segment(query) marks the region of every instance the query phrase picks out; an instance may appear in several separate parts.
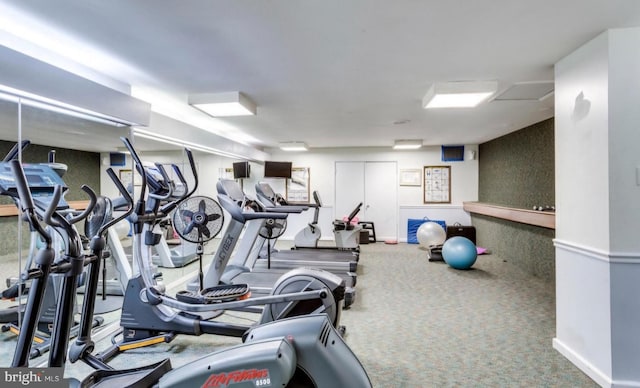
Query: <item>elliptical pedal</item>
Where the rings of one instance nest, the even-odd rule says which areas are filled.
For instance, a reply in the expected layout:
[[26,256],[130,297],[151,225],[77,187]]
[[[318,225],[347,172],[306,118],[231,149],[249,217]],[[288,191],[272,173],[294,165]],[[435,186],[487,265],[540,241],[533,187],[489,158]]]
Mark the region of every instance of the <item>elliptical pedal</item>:
[[179,291],[176,295],[176,299],[184,303],[197,304],[211,304],[245,299],[250,297],[250,287],[246,284],[235,284],[231,285],[221,285],[210,287],[200,291]]
[[143,367],[121,370],[99,370],[92,373],[83,380],[78,386],[82,388],[89,387],[112,387],[116,386],[129,387],[146,387],[153,386],[161,377],[172,369],[169,358],[157,363]]

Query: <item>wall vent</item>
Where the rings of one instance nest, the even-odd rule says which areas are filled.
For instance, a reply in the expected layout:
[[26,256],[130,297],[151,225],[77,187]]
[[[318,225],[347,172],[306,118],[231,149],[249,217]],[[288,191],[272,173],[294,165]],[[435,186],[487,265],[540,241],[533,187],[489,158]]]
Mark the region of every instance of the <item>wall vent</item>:
[[553,81],[537,81],[533,82],[525,82],[515,83],[494,98],[494,101],[540,101],[552,95],[554,91],[554,85]]

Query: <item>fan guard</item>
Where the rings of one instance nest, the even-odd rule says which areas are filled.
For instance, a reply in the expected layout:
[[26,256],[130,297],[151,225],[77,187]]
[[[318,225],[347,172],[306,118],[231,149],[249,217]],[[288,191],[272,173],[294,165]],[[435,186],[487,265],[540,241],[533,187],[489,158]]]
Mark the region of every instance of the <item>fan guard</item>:
[[265,221],[259,232],[259,235],[264,238],[268,240],[276,239],[282,235],[286,231],[287,223],[286,219],[278,219],[270,218]]
[[201,243],[206,242],[214,238],[221,231],[224,221],[224,216],[221,206],[214,199],[204,196],[195,196],[189,198],[184,201],[174,210],[173,221],[174,228],[180,237],[188,242],[197,243]]

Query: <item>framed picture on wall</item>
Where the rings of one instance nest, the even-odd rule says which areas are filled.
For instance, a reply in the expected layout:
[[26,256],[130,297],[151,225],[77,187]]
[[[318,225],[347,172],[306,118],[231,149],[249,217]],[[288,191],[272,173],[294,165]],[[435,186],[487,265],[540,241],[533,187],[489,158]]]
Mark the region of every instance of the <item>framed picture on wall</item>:
[[119,169],[119,178],[125,187],[133,183],[134,186],[142,186],[142,176],[138,172],[134,172],[130,169]]
[[291,172],[291,179],[286,179],[286,197],[287,201],[296,202],[310,202],[310,171],[309,167],[292,167]]
[[424,204],[443,203],[451,203],[451,175],[450,166],[424,166]]
[[227,168],[220,168],[219,171],[219,178],[222,179],[228,179],[233,180],[234,178],[234,173],[233,168],[225,167]]
[[399,182],[400,186],[422,186],[422,169],[400,169]]

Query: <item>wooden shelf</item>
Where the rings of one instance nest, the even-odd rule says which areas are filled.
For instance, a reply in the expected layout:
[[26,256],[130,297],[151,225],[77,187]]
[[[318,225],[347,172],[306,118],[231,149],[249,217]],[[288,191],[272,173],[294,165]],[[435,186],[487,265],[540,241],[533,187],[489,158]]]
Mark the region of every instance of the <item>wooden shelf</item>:
[[[0,205],[0,217],[17,216],[18,214],[18,208],[14,205]],[[89,202],[88,200],[84,200],[80,201],[67,201],[71,209],[82,210],[86,209]]]
[[493,217],[526,224],[555,229],[555,213],[551,212],[530,210],[518,208],[513,208],[478,202],[463,202],[463,209],[469,212]]

